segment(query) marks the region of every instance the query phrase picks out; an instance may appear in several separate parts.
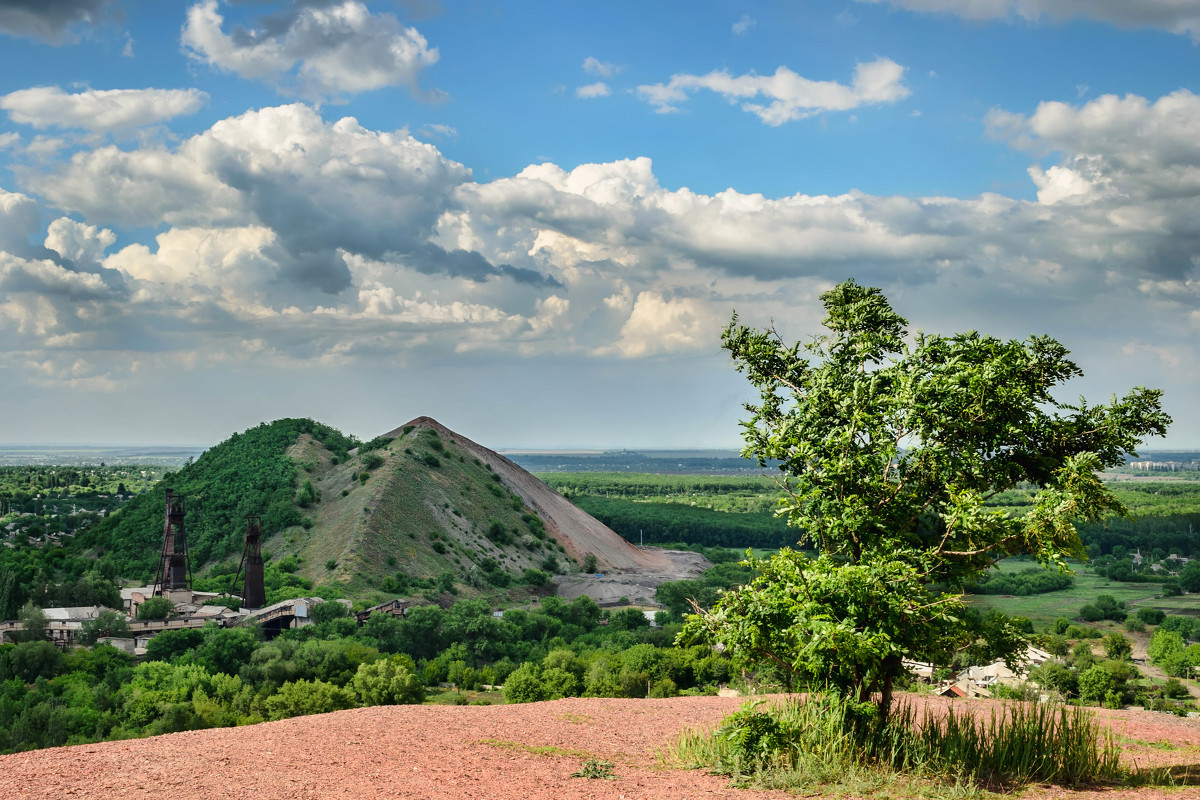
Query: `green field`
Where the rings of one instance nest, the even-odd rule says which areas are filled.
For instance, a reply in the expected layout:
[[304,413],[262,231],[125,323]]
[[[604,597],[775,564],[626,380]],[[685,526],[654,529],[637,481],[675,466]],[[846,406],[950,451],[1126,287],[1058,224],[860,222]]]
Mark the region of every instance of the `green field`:
[[[969,597],[969,604],[982,610],[996,610],[1012,616],[1028,617],[1039,630],[1059,617],[1076,618],[1081,607],[1094,601],[1099,594],[1108,594],[1125,603],[1131,609],[1143,606],[1159,608],[1170,614],[1200,614],[1200,596],[1192,595],[1168,598],[1161,597],[1162,584],[1118,582],[1093,574],[1086,566],[1075,564],[1075,585],[1069,589],[1031,596],[977,595]],[[1035,566],[1034,562],[1023,560],[1007,560],[998,565],[1002,572],[1015,572]]]
[[1200,615],[1200,595],[1191,594],[1182,596],[1161,598],[1147,604],[1170,614],[1175,614],[1196,616]]

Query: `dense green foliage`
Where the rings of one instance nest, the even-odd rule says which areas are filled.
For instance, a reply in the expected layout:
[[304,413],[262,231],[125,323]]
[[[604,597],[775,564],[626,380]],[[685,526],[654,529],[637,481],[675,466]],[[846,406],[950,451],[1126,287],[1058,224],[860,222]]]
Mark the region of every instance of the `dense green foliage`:
[[989,572],[983,573],[978,581],[965,586],[970,592],[978,594],[998,594],[1024,596],[1045,593],[1070,588],[1074,582],[1072,575],[1033,567],[1017,573],[999,573]]
[[45,546],[40,548],[26,548],[0,549],[0,619],[15,619],[19,608],[28,602],[41,607],[54,607],[98,605],[118,609],[121,605],[120,593],[110,564],[98,564],[90,558],[71,555],[63,547]]
[[[757,565],[760,574],[749,585],[725,594],[711,611],[689,617],[688,634],[725,645],[748,662],[767,663],[865,702],[878,692],[878,710],[886,718],[904,658],[945,664],[952,653],[983,637],[992,653],[1012,657],[1023,641],[1016,626],[973,626],[955,590],[977,581],[999,558],[1032,553],[1044,565],[1066,570],[1066,558],[1085,555],[1074,523],[1125,511],[1096,473],[1106,466],[1121,464],[1145,436],[1163,434],[1171,420],[1160,408],[1161,392],[1139,388],[1109,405],[1064,404],[1052,395],[1059,384],[1083,374],[1060,343],[1046,336],[1008,342],[974,332],[948,336],[917,333],[913,345],[907,342],[907,321],[896,314],[880,291],[848,281],[823,294],[826,332],[806,343],[784,344],[774,331],[758,331],[731,321],[722,343],[761,396],[743,423],[746,456],[779,460],[786,480],[784,507],[790,525],[821,554],[815,560],[787,550]],[[1024,485],[1037,487],[1030,510],[1020,517],[984,505],[989,496]]]
[[[299,563],[294,557],[289,556],[279,559],[271,559],[266,563],[264,573],[264,586],[266,590],[266,600],[268,605],[284,600],[310,596],[333,600],[344,596],[342,587],[326,583],[318,583],[298,573]],[[231,560],[213,566],[205,575],[194,579],[193,587],[198,591],[228,592],[238,565]],[[222,597],[219,604],[238,603],[237,598]],[[433,585],[426,581],[422,585]],[[406,592],[397,592],[393,594],[406,594]]]
[[694,612],[693,601],[702,609],[709,609],[714,606],[722,591],[747,583],[753,578],[754,573],[752,568],[742,563],[718,563],[698,578],[668,582],[658,586],[655,595],[655,600],[664,606],[664,619],[670,622],[682,622],[684,615]]
[[1110,554],[1120,548],[1132,554],[1136,549],[1148,555],[1156,549],[1165,554],[1176,553],[1184,557],[1200,556],[1200,496],[1200,483],[1155,481],[1142,483],[1118,482],[1110,485],[1119,500],[1130,510],[1130,518],[1120,517],[1106,520],[1101,523],[1085,523],[1080,525],[1081,536],[1093,556]]
[[639,543],[643,538],[647,544],[670,541],[680,541],[712,547],[755,548],[777,549],[795,543],[797,533],[788,527],[786,521],[768,513],[727,513],[675,503],[635,501],[579,494],[572,500],[583,510],[608,526],[628,541]]
[[1193,624],[1195,620],[1182,617],[1167,617],[1168,620],[1175,619],[1180,620],[1179,624],[1169,626],[1164,624],[1155,633],[1151,640],[1148,650],[1150,662],[1161,667],[1169,675],[1177,677],[1193,677],[1193,670],[1200,665],[1200,644],[1187,644],[1189,638],[1193,639],[1200,638],[1200,626]]
[[145,663],[135,666],[129,656],[106,645],[63,653],[46,640],[0,645],[0,752],[209,727],[222,727],[365,705],[418,702],[447,683],[466,691],[516,678],[507,692],[513,701],[579,695],[614,697],[672,696],[682,691],[712,690],[733,676],[729,660],[703,647],[683,649],[670,646],[679,626],[653,629],[639,609],[604,611],[586,596],[567,603],[552,597],[527,610],[509,610],[499,619],[482,600],[465,600],[446,610],[434,605],[411,608],[404,618],[375,613],[361,626],[336,602],[314,607],[315,625],[288,631],[266,642],[250,627],[173,630],[161,633],[150,642]]
[[79,545],[97,548],[106,553],[120,575],[152,579],[157,560],[156,543],[161,540],[165,488],[169,487],[186,497],[186,520],[192,563],[196,565],[241,551],[245,515],[261,515],[264,537],[302,521],[295,505],[298,467],[285,453],[301,434],[309,434],[340,460],[356,442],[332,428],[308,419],[283,419],[238,432],[200,456],[195,462],[167,476],[151,490],[137,498],[118,514],[105,520],[76,538]]
[[1079,616],[1086,621],[1093,622],[1107,619],[1122,623],[1128,615],[1124,602],[1117,600],[1113,595],[1101,594],[1096,597],[1094,601],[1085,605],[1080,609]]
[[138,609],[137,618],[142,621],[149,620],[164,620],[171,616],[174,610],[174,605],[171,600],[165,597],[150,597],[143,602]]
[[[1129,511],[1129,517],[1116,517],[1094,522],[1082,521],[1078,526],[1081,539],[1093,558],[1118,552],[1132,554],[1136,549],[1147,555],[1157,549],[1164,554],[1175,553],[1184,556],[1200,556],[1200,493],[1200,482],[1187,482],[1179,480],[1116,481],[1108,484],[1111,491]],[[1023,514],[1033,507],[1033,492],[1031,487],[1021,487],[998,494],[989,504],[1017,514]]]
[[1160,630],[1177,632],[1186,640],[1200,640],[1200,618],[1191,616],[1173,615],[1165,615],[1159,624]]
[[117,466],[36,466],[0,467],[0,552],[0,619],[15,619],[16,611],[28,600],[41,607],[98,605],[120,607],[114,565],[98,562],[77,545],[74,539],[131,500],[165,472],[165,468],[156,466],[121,465]]
[[96,466],[64,465],[60,466],[38,465],[0,467],[0,518],[12,514],[40,514],[48,505],[55,506],[63,513],[77,513],[81,510],[109,510],[119,506],[120,500],[117,496],[140,494],[161,477],[167,468],[159,466],[132,465]]

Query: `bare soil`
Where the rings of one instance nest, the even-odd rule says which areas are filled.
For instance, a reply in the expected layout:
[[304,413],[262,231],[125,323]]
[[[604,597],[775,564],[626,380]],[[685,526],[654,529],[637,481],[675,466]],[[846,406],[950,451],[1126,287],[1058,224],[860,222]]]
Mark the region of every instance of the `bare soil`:
[[[701,697],[655,700],[572,699],[524,705],[480,707],[400,706],[359,709],[240,728],[189,732],[136,740],[84,745],[0,756],[0,798],[7,800],[53,800],[82,797],[175,800],[373,799],[378,798],[513,800],[675,798],[782,798],[796,795],[729,788],[727,778],[660,766],[655,754],[688,727],[709,727],[742,704],[738,698]],[[1101,721],[1118,735],[1126,762],[1140,766],[1200,763],[1200,722],[1153,713],[1101,711]],[[1021,797],[1090,800],[1189,798],[1200,796],[1198,788],[1076,791],[1036,787],[1022,793]],[[614,780],[574,778],[569,775],[592,757],[614,762]],[[918,702],[988,710],[989,701],[919,698]]]

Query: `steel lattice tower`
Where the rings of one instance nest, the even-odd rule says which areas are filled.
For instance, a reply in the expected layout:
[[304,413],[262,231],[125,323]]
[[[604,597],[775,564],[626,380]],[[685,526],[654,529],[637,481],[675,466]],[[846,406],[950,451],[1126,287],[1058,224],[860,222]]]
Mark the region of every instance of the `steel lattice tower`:
[[175,590],[190,590],[190,564],[184,520],[185,514],[184,495],[176,496],[169,487],[166,492],[162,552],[152,595],[166,595]]

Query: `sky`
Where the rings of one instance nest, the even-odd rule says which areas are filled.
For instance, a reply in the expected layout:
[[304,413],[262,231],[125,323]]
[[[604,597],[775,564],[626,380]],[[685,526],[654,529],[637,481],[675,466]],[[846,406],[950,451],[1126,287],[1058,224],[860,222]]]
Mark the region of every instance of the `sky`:
[[820,332],[820,294],[848,277],[880,288],[916,331],[1056,336],[1086,373],[1059,396],[1102,402],[1137,385],[1161,388],[1175,426],[1147,449],[1200,447],[1200,0],[805,0],[801,2],[493,2],[489,0],[0,0],[0,442],[214,443],[265,420],[306,415],[367,439],[425,414],[493,449],[738,447],[741,404],[754,396],[719,344],[732,313],[794,341]]

